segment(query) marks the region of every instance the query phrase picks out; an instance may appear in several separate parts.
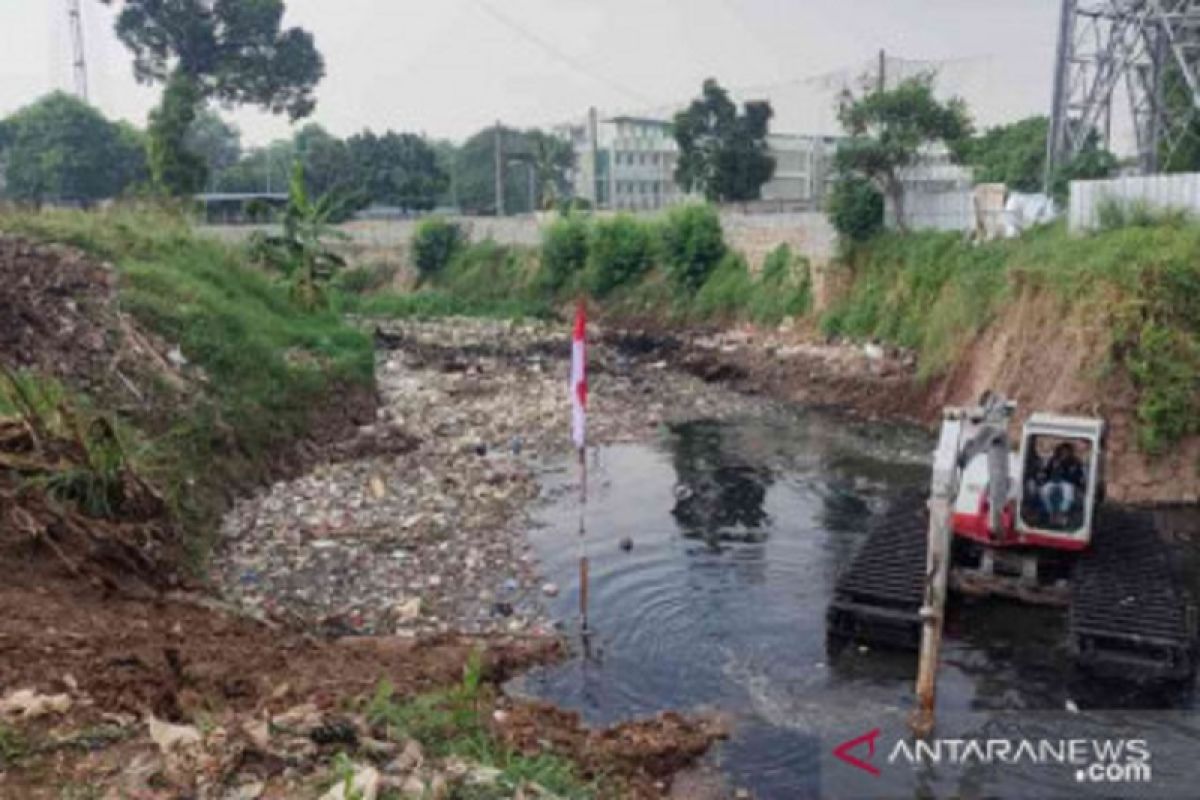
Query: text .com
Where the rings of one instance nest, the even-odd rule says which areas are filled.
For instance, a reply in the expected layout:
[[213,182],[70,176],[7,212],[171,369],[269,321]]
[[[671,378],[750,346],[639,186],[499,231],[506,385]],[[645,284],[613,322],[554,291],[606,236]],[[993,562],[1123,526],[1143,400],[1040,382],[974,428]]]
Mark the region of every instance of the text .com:
[[960,766],[990,765],[1033,766],[1060,765],[1073,770],[1078,783],[1149,783],[1152,779],[1151,754],[1147,741],[1143,739],[984,739],[953,738],[918,740],[897,739],[889,748],[881,739],[882,731],[875,729],[841,743],[834,750],[834,755],[848,766],[878,777],[889,767]]

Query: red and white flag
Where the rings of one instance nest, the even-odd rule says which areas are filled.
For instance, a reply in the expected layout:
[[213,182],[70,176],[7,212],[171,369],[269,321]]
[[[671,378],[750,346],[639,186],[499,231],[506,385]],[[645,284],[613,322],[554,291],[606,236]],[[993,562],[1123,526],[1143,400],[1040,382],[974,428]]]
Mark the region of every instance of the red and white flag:
[[572,412],[572,439],[577,449],[584,449],[586,440],[586,413],[588,389],[586,375],[586,314],[584,302],[580,301],[578,305],[573,333],[570,384],[570,396]]

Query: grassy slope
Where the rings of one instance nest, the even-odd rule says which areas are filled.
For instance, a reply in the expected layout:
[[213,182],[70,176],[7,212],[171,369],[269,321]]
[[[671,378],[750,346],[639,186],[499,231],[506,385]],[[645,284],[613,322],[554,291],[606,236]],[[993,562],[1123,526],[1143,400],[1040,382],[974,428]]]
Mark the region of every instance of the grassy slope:
[[853,273],[850,291],[820,321],[826,333],[876,338],[917,350],[925,376],[938,374],[952,364],[967,344],[1022,290],[1056,293],[1069,313],[1091,314],[1109,330],[1111,366],[1126,370],[1139,391],[1139,418],[1141,443],[1152,452],[1200,431],[1200,225],[1178,223],[1123,227],[1083,237],[1071,237],[1060,224],[1035,231],[1018,240],[970,245],[954,234],[884,235],[850,254],[847,266]]
[[373,379],[370,337],[345,325],[334,313],[304,314],[291,305],[285,290],[260,272],[246,267],[236,249],[192,235],[186,224],[167,215],[120,212],[86,214],[77,212],[7,213],[0,216],[0,229],[42,240],[71,244],[116,264],[121,277],[120,306],[145,327],[178,346],[187,360],[201,368],[207,378],[202,396],[158,405],[147,418],[132,420],[148,449],[143,464],[168,490],[179,512],[195,531],[209,530],[222,498],[244,483],[267,477],[271,461],[312,422],[314,408],[335,402],[339,390],[356,385],[369,386]]

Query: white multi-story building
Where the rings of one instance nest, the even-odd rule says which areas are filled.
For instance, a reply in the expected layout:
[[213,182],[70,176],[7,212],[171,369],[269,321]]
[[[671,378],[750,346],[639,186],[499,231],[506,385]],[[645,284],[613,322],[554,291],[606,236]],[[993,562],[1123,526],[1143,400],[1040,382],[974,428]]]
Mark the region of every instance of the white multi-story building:
[[576,151],[575,195],[591,202],[595,208],[619,210],[654,210],[677,204],[687,198],[674,180],[679,150],[668,121],[622,115],[600,121],[592,110],[587,126],[572,129],[568,132]]
[[772,179],[762,186],[761,195],[763,201],[811,206],[816,207],[823,203],[833,176],[833,167],[838,141],[837,137],[793,134],[767,134],[768,151],[775,160],[775,169]]
[[[574,186],[576,196],[588,200],[597,209],[628,210],[656,210],[697,198],[685,192],[674,179],[680,151],[668,121],[643,117],[621,116],[600,120],[593,109],[586,124],[562,127],[557,132],[572,142],[576,155]],[[833,160],[838,141],[836,137],[787,134],[768,134],[767,146],[776,163],[774,177],[762,187],[761,199],[775,204],[818,206],[824,201],[832,175]]]

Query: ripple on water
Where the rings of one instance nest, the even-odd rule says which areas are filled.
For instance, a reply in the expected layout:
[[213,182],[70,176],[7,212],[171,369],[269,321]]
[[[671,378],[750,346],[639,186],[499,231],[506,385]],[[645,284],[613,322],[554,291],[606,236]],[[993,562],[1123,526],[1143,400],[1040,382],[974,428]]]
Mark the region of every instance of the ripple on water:
[[[824,613],[839,568],[847,563],[862,540],[868,518],[886,507],[889,496],[926,485],[929,440],[911,431],[843,425],[818,416],[804,415],[773,420],[680,425],[652,445],[616,445],[590,454],[586,545],[590,562],[590,618],[593,634],[579,658],[534,672],[522,680],[522,690],[580,711],[590,722],[606,723],[668,709],[718,708],[735,719],[735,732],[716,757],[733,785],[750,787],[759,798],[815,795],[824,747],[820,733],[859,731],[866,720],[902,717],[912,700],[913,656],[851,649],[832,659],[825,646]],[[946,712],[1062,709],[1067,698],[1134,707],[1194,707],[1194,700],[1173,696],[1160,702],[1137,696],[1121,698],[1082,687],[1065,667],[1060,618],[993,606],[968,607],[949,622],[939,701]],[[549,470],[544,478],[546,502],[530,535],[548,578],[563,589],[547,601],[550,613],[574,631],[578,620],[578,517],[573,468]],[[618,546],[626,536],[634,541],[630,552]],[[1195,746],[1192,734],[1174,739]]]

